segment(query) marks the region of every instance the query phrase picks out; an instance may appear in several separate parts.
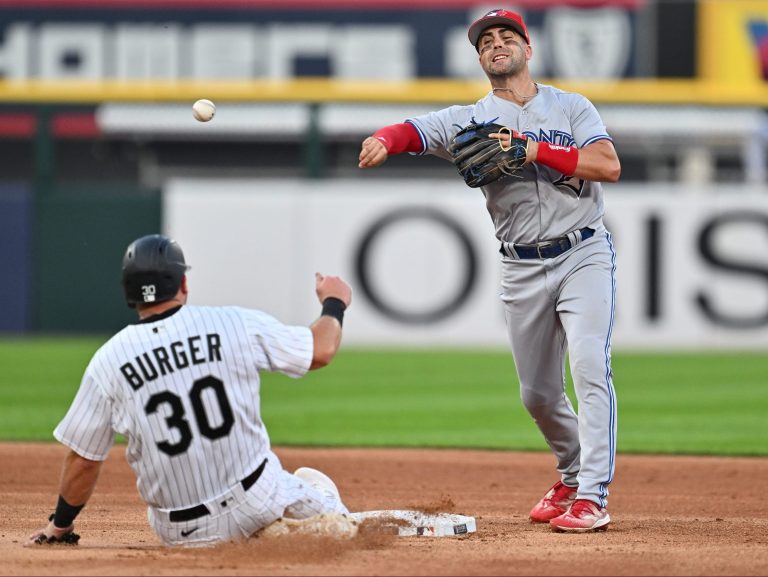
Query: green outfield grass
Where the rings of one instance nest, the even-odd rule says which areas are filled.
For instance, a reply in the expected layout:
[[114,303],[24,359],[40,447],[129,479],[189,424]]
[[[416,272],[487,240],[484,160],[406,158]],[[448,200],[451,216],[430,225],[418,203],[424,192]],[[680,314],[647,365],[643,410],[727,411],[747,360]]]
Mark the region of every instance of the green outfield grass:
[[[331,366],[296,380],[280,375],[264,374],[262,390],[264,418],[274,445],[461,447],[527,450],[547,450],[542,437],[520,403],[512,358],[506,351],[427,351],[361,350],[345,347]],[[614,353],[614,379],[619,405],[619,452],[743,455],[768,455],[768,356],[759,353],[647,354]],[[42,338],[13,340],[0,338],[0,440],[51,440],[51,431],[64,414],[77,389],[84,367],[103,340],[91,338],[63,339]]]

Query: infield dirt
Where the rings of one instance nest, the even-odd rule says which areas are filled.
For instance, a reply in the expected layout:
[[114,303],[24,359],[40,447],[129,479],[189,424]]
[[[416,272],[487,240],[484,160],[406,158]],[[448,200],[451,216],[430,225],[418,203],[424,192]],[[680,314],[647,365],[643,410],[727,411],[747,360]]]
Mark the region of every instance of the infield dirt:
[[76,522],[81,539],[79,547],[21,547],[29,534],[43,525],[55,503],[60,467],[66,450],[58,444],[0,443],[2,523],[0,527],[0,575],[768,575],[768,459],[619,455],[609,505],[613,520],[607,532],[577,535],[554,533],[546,526],[529,524],[527,512],[558,478],[550,454],[491,451],[386,449],[275,449],[287,470],[306,465],[324,471],[335,480],[350,510],[408,509],[476,516],[478,533],[459,538],[399,537],[373,534],[342,542],[326,538],[289,536],[279,540],[258,539],[206,549],[167,549],[159,545],[146,521],[146,510],[137,493],[133,474],[123,458],[123,447],[115,447],[102,472],[94,497]]

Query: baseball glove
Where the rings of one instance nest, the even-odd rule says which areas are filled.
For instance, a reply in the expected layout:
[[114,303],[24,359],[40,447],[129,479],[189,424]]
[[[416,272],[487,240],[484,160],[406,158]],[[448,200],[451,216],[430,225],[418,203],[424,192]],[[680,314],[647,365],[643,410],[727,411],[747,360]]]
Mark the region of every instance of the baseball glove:
[[[467,185],[474,188],[483,186],[498,179],[503,175],[514,175],[520,170],[526,160],[528,140],[518,133],[508,128],[492,122],[477,123],[473,118],[472,122],[457,133],[448,148],[452,156],[452,160]],[[493,133],[503,133],[506,130],[510,135],[511,141],[509,146],[505,147],[499,139],[488,137]]]

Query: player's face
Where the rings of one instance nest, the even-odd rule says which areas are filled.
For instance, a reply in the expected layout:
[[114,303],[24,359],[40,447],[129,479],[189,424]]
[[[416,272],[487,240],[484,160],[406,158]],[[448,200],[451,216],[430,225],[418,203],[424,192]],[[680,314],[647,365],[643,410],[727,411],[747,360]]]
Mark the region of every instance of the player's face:
[[514,30],[507,27],[500,26],[487,28],[482,34],[478,42],[478,48],[480,64],[488,76],[501,76],[514,75],[521,71],[525,66],[529,57],[528,48],[523,38]]

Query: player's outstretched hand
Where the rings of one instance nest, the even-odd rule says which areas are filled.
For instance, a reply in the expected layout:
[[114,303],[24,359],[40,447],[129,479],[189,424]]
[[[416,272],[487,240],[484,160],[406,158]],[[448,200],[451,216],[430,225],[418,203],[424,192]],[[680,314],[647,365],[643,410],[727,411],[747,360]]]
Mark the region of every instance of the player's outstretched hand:
[[325,276],[319,273],[315,273],[316,281],[316,293],[321,304],[328,298],[333,297],[341,300],[347,307],[351,304],[352,296],[352,289],[344,280],[337,276]]
[[74,524],[62,529],[55,526],[52,520],[46,527],[32,534],[24,545],[26,547],[49,544],[56,544],[77,545],[80,538],[78,534],[74,533]]
[[359,157],[359,168],[370,168],[378,166],[384,163],[388,157],[388,153],[386,148],[382,142],[372,136],[367,138],[363,141],[361,151]]

